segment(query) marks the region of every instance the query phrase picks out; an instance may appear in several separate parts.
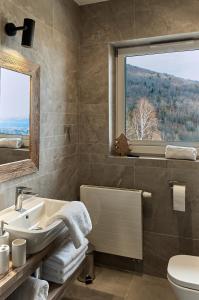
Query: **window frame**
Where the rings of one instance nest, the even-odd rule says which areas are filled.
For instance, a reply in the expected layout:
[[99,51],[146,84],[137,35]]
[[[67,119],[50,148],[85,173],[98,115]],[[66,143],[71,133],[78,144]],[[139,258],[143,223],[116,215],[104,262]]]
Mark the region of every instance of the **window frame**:
[[[125,58],[128,56],[145,55],[149,54],[168,53],[179,51],[179,52],[193,50],[199,50],[199,44],[198,35],[196,40],[194,34],[189,36],[184,40],[179,38],[175,35],[172,40],[172,36],[160,37],[156,39],[152,38],[145,39],[135,40],[135,46],[127,47],[117,47],[116,56],[116,114],[115,119],[116,123],[115,130],[116,137],[118,137],[121,133],[125,133],[125,109],[126,111],[125,103]],[[165,152],[165,146],[168,144],[182,146],[191,146],[197,148],[199,154],[199,142],[173,142],[151,141],[147,141],[131,140],[130,143],[130,147],[133,153],[145,155],[163,156]]]

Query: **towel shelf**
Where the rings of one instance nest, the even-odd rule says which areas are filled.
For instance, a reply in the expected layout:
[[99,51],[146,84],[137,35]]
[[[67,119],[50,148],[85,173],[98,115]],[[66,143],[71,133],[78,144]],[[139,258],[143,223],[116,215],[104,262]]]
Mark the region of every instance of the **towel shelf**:
[[[47,247],[40,252],[29,257],[27,260],[26,264],[21,267],[14,269],[11,267],[8,273],[4,277],[0,279],[0,299],[5,300],[8,296],[12,294],[14,290],[20,286],[40,265],[43,259],[46,258],[52,254],[56,248],[66,243],[65,235],[61,235],[56,239]],[[78,277],[81,272],[85,262],[83,262],[73,275],[62,285],[56,285],[54,284],[50,285],[50,290],[48,300],[56,300],[60,299],[60,295],[62,295],[67,286],[71,283],[71,281]],[[11,262],[10,265],[11,266]]]
[[73,274],[70,278],[68,278],[64,284],[60,285],[54,283],[50,283],[49,293],[48,298],[48,300],[60,300],[64,293],[65,293],[66,289],[74,280],[78,278],[78,277],[81,273],[83,269],[86,262],[85,263],[85,259],[78,268]]

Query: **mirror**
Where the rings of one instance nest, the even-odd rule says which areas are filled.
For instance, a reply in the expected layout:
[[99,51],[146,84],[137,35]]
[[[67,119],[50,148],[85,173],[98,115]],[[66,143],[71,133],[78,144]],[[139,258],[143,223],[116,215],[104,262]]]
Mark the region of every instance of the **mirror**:
[[31,76],[0,67],[0,164],[3,164],[26,159],[30,158],[29,150],[30,140],[30,77]]
[[39,93],[40,89],[39,84],[39,79],[40,73],[38,65],[32,63],[21,57],[11,55],[6,53],[0,52],[0,182],[13,178],[29,174],[38,170],[39,166]]

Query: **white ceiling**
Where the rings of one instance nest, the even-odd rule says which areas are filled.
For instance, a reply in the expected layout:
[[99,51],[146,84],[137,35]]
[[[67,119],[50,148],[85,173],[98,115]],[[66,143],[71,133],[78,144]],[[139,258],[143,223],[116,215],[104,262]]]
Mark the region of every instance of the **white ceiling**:
[[110,0],[75,0],[75,2],[79,5],[84,5],[96,3],[101,2],[108,1]]

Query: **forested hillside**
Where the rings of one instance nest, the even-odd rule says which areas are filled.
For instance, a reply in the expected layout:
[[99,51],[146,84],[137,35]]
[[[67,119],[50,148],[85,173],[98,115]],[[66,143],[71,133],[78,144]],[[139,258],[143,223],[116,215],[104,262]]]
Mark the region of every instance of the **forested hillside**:
[[[180,78],[170,75],[151,71],[146,69],[140,68],[127,64],[126,69],[126,98],[127,122],[127,129],[130,129],[128,137],[140,139],[153,139],[169,141],[199,141],[199,82]],[[138,126],[134,124],[137,122],[139,113],[138,108],[140,102],[146,106],[147,101],[150,106],[150,118],[154,117],[151,127],[154,133],[140,134],[136,136],[136,126],[142,128],[142,124]]]

